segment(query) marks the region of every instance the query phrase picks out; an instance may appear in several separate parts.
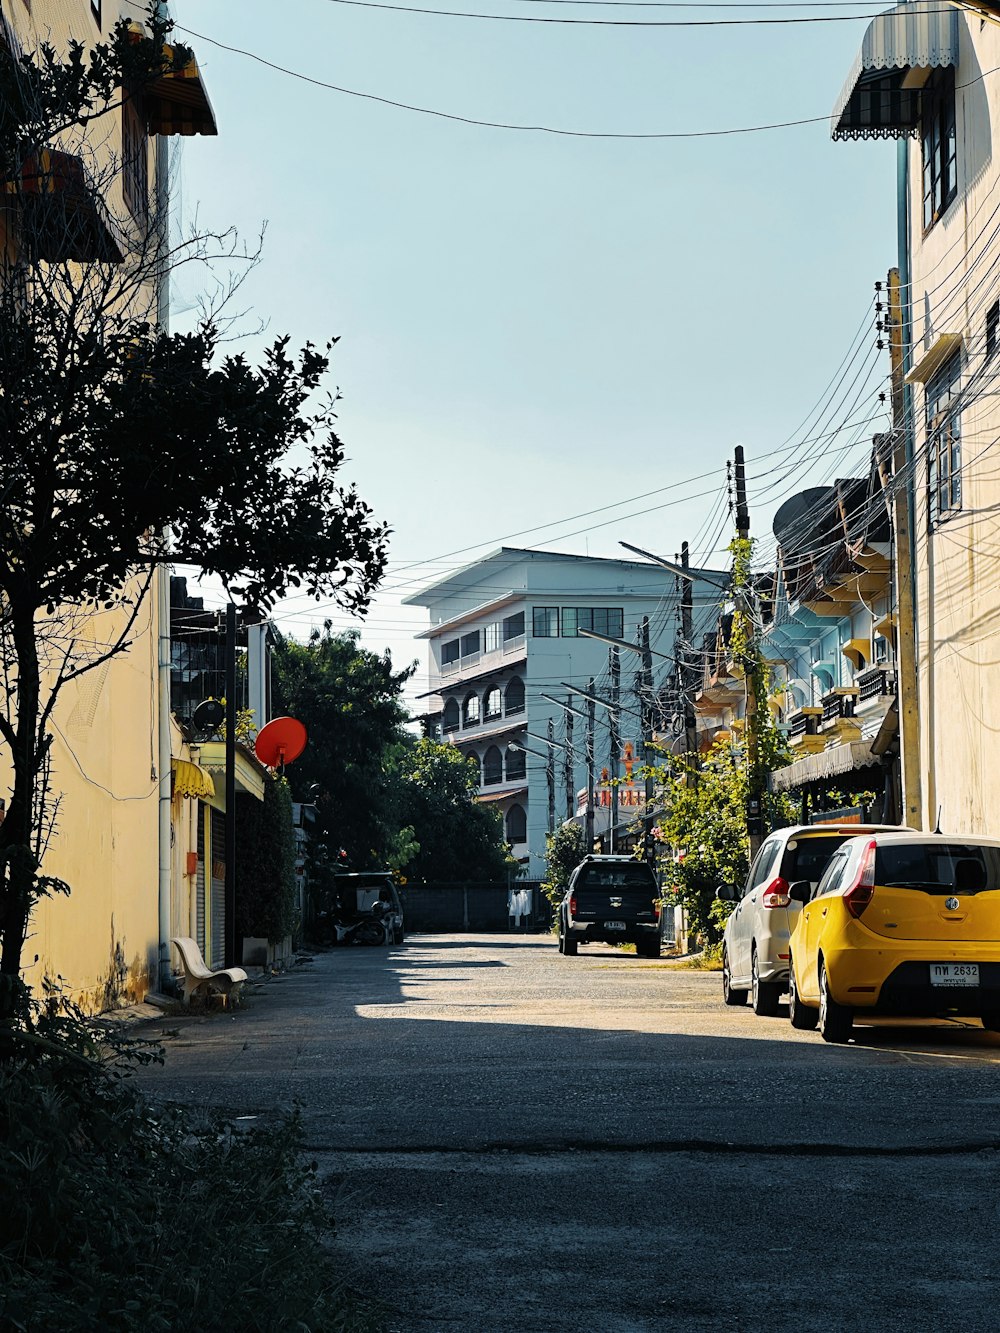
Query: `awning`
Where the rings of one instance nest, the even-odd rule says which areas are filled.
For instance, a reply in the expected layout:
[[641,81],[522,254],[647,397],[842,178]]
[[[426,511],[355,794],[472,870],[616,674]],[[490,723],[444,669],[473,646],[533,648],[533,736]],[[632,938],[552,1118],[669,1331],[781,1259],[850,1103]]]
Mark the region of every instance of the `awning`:
[[25,245],[33,257],[51,263],[69,261],[122,263],[123,255],[110,218],[82,160],[77,156],[60,150],[45,148],[26,155],[17,177],[3,182],[3,193],[20,201]]
[[938,336],[933,344],[912,370],[905,377],[906,383],[916,383],[927,384],[942,366],[961,348],[963,339],[961,333],[945,333]]
[[[246,747],[237,743],[235,750],[235,780],[237,793],[251,795],[263,802],[266,782],[268,774],[266,769]],[[225,775],[225,742],[220,739],[201,743],[201,762],[203,768],[214,774]],[[216,794],[224,801],[224,790],[220,789]]]
[[868,741],[852,741],[805,757],[769,775],[769,786],[772,791],[785,791],[802,786],[810,782],[838,776],[860,768],[872,766],[878,762],[872,751],[872,743]]
[[[192,55],[187,62],[175,69],[169,68],[142,89],[142,100],[148,131],[152,135],[218,135],[218,130],[213,111],[196,61]],[[162,59],[166,65],[172,66],[176,60],[175,48],[165,43],[162,47]],[[138,23],[130,23],[129,36],[132,42],[140,42],[146,35]]]
[[476,796],[476,800],[478,804],[494,804],[505,800],[523,797],[528,794],[528,786],[523,786],[515,789],[496,792],[484,793]]
[[959,30],[958,9],[942,0],[917,0],[899,5],[877,16],[867,28],[860,54],[836,104],[832,119],[832,138],[902,138],[917,132],[920,120],[922,89],[932,69],[955,66],[958,61]]
[[841,647],[841,652],[848,660],[856,671],[861,671],[871,657],[871,642],[867,639],[855,638],[850,640]]
[[190,761],[178,759],[171,759],[173,796],[208,799],[215,798],[215,786],[211,775],[199,765]]
[[830,659],[822,659],[811,664],[810,669],[811,673],[819,678],[822,684],[825,684],[828,689],[832,688],[836,673],[836,665],[834,661]]

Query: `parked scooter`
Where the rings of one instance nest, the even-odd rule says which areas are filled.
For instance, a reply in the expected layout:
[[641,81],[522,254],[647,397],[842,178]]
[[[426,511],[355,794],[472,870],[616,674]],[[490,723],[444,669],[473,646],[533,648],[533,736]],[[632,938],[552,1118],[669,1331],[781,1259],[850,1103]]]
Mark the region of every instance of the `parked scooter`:
[[388,929],[384,918],[388,910],[388,904],[378,902],[373,905],[370,914],[350,919],[330,916],[325,923],[331,933],[331,942],[340,945],[362,945],[377,946],[386,945],[388,938]]

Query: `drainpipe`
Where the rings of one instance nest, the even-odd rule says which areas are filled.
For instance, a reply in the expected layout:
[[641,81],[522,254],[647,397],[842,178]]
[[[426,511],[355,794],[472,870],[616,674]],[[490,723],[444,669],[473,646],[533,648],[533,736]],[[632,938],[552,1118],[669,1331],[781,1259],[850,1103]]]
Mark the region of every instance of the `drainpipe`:
[[917,674],[918,635],[917,631],[915,460],[912,386],[905,381],[912,366],[912,300],[909,244],[909,141],[903,138],[897,142],[897,237],[899,280],[899,310],[901,341],[901,412],[894,423],[901,432],[901,439],[893,468],[898,474],[900,461],[905,482],[905,541],[897,551],[897,654],[903,799],[902,824],[918,830],[923,826]]
[[[159,783],[158,794],[158,949],[157,988],[162,994],[169,988],[171,973],[170,954],[172,877],[171,854],[171,780],[170,687],[171,646],[170,635],[170,567],[164,562],[156,570],[157,646],[158,678],[157,688],[158,764]],[[169,272],[166,260],[168,250],[169,148],[167,139],[161,135],[155,139],[155,198],[157,241],[156,272],[156,322],[165,333],[169,328]],[[166,5],[162,2],[157,5],[158,14],[166,18]]]

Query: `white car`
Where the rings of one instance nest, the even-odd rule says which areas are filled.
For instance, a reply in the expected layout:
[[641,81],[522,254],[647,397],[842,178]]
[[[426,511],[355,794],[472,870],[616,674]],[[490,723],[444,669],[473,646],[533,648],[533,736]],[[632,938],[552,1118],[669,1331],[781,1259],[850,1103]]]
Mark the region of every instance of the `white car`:
[[899,831],[896,827],[842,823],[832,823],[790,827],[773,832],[762,843],[743,888],[720,886],[715,895],[721,900],[736,903],[726,925],[723,937],[723,999],[728,1006],[743,1005],[751,994],[754,1012],[765,1017],[777,1015],[781,995],[788,990],[789,958],[789,937],[802,904],[792,900],[788,892],[792,883],[807,881],[815,888],[834,853],[848,838],[867,833]]

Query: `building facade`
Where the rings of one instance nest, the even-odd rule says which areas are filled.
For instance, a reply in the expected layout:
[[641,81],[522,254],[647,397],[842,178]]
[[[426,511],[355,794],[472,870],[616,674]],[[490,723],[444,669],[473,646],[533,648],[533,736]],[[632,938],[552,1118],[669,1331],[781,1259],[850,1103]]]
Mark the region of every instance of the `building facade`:
[[[480,801],[500,808],[508,842],[529,879],[543,876],[546,834],[567,820],[579,820],[607,850],[623,841],[644,811],[645,789],[640,775],[645,724],[658,731],[671,724],[655,708],[664,678],[674,668],[681,599],[676,577],[656,566],[636,560],[609,559],[518,548],[504,548],[404,599],[428,608],[432,626],[420,636],[430,647],[429,730],[477,762]],[[719,592],[701,578],[706,571],[692,569],[694,614],[699,633],[716,616]],[[649,626],[648,675],[639,652],[609,644],[609,639],[641,647],[644,622]]]
[[959,7],[921,2],[897,6],[873,20],[834,113],[834,138],[897,138],[897,211],[899,227],[899,293],[897,310],[889,300],[889,331],[896,355],[894,487],[905,499],[906,513],[896,552],[901,580],[912,587],[912,679],[904,680],[908,656],[900,642],[904,678],[899,707],[910,824],[993,835],[1000,793],[1000,773],[992,755],[1000,720],[997,666],[1000,637],[1000,471],[996,464],[996,442],[1000,433],[1000,230],[995,223],[1000,177],[995,141],[1000,120],[1000,83],[989,75],[1000,65],[1000,16],[994,4]]

